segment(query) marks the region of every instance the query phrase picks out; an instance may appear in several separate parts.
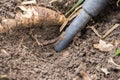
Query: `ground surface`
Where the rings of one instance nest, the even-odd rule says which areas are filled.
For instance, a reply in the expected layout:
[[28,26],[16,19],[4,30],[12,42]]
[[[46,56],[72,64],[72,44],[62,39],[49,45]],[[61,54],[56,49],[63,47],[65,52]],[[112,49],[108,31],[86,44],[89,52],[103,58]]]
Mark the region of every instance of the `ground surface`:
[[[115,57],[114,56],[114,51],[107,53],[109,52],[102,52],[93,48],[93,43],[98,42],[99,38],[95,34],[89,27],[93,25],[97,25],[97,30],[102,34],[103,34],[114,24],[110,21],[112,21],[114,17],[118,14],[120,9],[116,7],[114,3],[111,3],[102,13],[87,25],[88,28],[82,32],[82,36],[77,35],[73,42],[68,48],[63,51],[57,54],[54,50],[54,44],[49,45],[45,46],[38,46],[36,42],[32,37],[37,35],[40,42],[44,42],[45,40],[49,40],[57,37],[60,33],[58,33],[59,28],[57,27],[48,27],[46,28],[45,26],[40,28],[19,29],[18,29],[8,33],[0,34],[0,75],[7,75],[8,80],[82,80],[82,79],[79,73],[80,71],[84,71],[89,74],[92,78],[94,80],[118,80],[120,77],[120,71],[115,69],[112,65],[108,63],[109,56],[110,57],[114,57],[113,59],[114,59],[116,63],[120,64],[120,57]],[[15,6],[22,0],[0,0],[0,16],[3,16],[13,18],[14,16],[15,10]],[[120,27],[113,32],[104,40],[109,41],[110,41],[114,39],[120,40]],[[110,73],[107,75],[100,69],[103,68],[107,68]],[[64,12],[66,11],[60,7],[60,3],[58,9],[61,8],[60,10]],[[76,2],[73,0],[66,0],[69,1],[73,1],[72,3]],[[69,5],[67,8],[69,9],[70,7]],[[63,6],[66,7],[65,5]]]

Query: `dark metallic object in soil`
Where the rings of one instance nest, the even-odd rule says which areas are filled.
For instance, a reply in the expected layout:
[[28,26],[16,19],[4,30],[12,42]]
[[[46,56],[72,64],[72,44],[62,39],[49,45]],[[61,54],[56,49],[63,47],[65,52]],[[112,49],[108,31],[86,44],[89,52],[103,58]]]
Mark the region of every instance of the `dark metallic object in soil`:
[[108,2],[108,0],[86,0],[83,5],[83,8],[79,15],[75,18],[68,28],[66,29],[65,34],[62,39],[63,40],[60,40],[58,41],[56,46],[55,49],[56,51],[60,51],[67,47],[67,46],[73,39],[77,33],[78,32],[85,27],[85,26],[91,18],[97,16],[100,11],[105,7]]

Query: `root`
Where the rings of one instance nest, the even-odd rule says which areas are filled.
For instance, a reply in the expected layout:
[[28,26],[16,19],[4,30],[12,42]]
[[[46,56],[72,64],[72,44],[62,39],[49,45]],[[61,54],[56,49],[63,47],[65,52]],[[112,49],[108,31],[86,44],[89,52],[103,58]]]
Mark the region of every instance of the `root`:
[[0,33],[6,32],[7,31],[11,29],[13,29],[17,27],[19,28],[20,27],[26,27],[24,28],[34,26],[39,26],[44,25],[44,24],[48,26],[55,25],[62,25],[66,20],[65,16],[53,10],[49,9],[45,7],[33,6],[18,6],[19,10],[20,9],[16,14],[15,18],[13,19],[2,19],[0,23]]

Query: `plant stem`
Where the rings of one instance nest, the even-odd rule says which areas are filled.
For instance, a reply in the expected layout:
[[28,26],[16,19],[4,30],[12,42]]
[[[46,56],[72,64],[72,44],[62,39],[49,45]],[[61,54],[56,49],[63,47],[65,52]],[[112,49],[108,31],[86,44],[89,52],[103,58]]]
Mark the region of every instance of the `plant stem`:
[[82,4],[84,0],[78,0],[78,1],[68,12],[64,15],[66,16],[72,12],[74,9],[75,11],[75,7],[76,8],[81,4]]

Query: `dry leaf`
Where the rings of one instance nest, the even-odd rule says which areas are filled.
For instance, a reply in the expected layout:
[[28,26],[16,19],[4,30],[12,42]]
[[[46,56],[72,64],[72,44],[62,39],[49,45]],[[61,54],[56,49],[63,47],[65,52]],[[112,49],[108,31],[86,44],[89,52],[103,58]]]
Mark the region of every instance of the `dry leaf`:
[[31,6],[31,8],[28,8],[24,6],[17,6],[25,13],[21,16],[23,17],[30,18],[34,15],[34,16],[38,16],[38,12],[36,11],[34,7]]
[[107,52],[112,50],[114,50],[112,49],[116,47],[114,45],[110,43],[106,43],[106,42],[100,39],[99,42],[100,43],[94,44],[93,43],[94,48],[101,50],[99,51],[103,51]]
[[92,80],[90,76],[86,73],[84,71],[80,71],[80,73],[84,80]]

